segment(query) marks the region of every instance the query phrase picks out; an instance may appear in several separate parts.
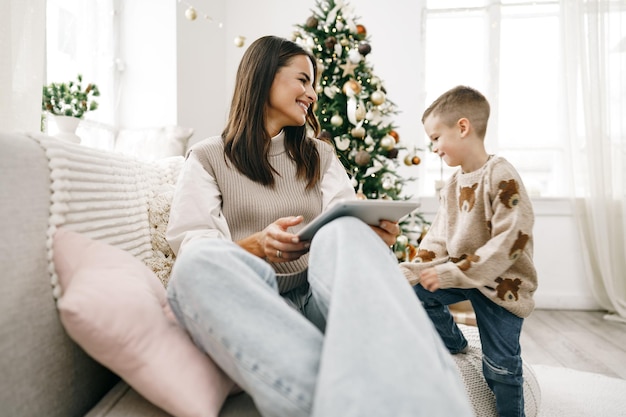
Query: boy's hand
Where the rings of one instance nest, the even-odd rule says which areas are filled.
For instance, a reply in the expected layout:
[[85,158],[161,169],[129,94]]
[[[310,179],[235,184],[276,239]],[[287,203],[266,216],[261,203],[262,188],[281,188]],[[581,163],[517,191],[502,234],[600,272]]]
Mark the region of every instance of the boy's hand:
[[425,269],[421,272],[420,277],[420,284],[427,290],[433,292],[440,288],[440,284],[437,271],[434,267]]

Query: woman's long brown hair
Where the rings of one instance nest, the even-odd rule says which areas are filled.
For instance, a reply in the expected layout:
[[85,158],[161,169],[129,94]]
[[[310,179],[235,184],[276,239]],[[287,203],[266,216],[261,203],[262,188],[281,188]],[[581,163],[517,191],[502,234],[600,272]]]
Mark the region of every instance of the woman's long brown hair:
[[[266,108],[268,104],[270,90],[275,76],[279,69],[288,65],[293,57],[305,54],[311,61],[314,73],[313,83],[317,78],[317,67],[315,58],[296,43],[275,36],[265,36],[252,43],[244,53],[237,72],[235,87],[227,124],[222,134],[225,145],[225,155],[242,174],[254,181],[266,185],[273,186],[276,172],[267,159],[271,143],[271,138],[266,130]],[[307,111],[306,122],[303,126],[285,127],[285,147],[289,156],[297,165],[297,178],[307,179],[307,189],[313,187],[320,178],[320,157],[313,140],[307,137],[307,125],[315,136],[319,135],[320,126],[311,105]]]

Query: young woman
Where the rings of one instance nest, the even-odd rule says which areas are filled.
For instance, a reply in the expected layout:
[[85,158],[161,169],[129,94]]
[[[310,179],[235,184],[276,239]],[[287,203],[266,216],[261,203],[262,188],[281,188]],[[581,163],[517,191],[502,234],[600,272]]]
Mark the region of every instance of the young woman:
[[222,135],[199,142],[189,151],[173,200],[167,237],[177,257],[168,290],[171,307],[199,347],[209,354],[241,389],[249,393],[263,416],[470,416],[471,410],[453,362],[402,274],[389,248],[399,231],[398,224],[385,221],[373,228],[350,216],[338,219],[321,228],[311,242],[300,241],[295,233],[338,199],[356,197],[331,144],[307,136],[320,130],[312,108],[315,101],[316,60],[297,44],[272,36],[257,39],[246,51],[239,66],[229,119]]

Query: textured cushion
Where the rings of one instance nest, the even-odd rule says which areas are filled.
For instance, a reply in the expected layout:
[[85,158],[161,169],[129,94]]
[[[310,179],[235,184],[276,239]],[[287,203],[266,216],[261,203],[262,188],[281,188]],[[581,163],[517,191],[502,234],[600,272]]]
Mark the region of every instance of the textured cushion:
[[174,156],[184,156],[186,151],[188,142],[193,133],[193,129],[179,126],[169,126],[165,127],[141,129],[123,129],[119,131],[115,142],[114,151],[123,154],[146,160],[154,160]]
[[217,415],[231,387],[232,383],[205,354],[200,351],[176,322],[167,302],[165,290],[155,275],[140,261],[126,252],[104,243],[91,240],[81,234],[59,228],[54,236],[54,260],[61,289],[58,306],[62,323],[68,333],[87,353],[119,375],[148,400],[177,417]]
[[[486,381],[483,375],[482,366],[482,352],[479,333],[477,327],[458,324],[468,342],[469,350],[467,354],[457,354],[453,356],[462,378],[475,415],[482,417],[497,416],[495,404],[495,398]],[[531,367],[523,361],[525,413],[526,417],[533,417],[537,416],[541,400],[541,391],[535,375]]]

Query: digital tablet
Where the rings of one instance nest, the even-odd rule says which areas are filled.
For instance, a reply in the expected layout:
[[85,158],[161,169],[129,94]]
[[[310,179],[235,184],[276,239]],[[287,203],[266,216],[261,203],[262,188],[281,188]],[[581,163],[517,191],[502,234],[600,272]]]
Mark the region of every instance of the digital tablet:
[[379,225],[381,220],[398,221],[419,207],[420,203],[413,200],[345,200],[337,203],[321,214],[303,228],[297,234],[301,240],[311,240],[315,233],[325,224],[336,218],[344,216],[352,216],[360,219],[370,225]]

